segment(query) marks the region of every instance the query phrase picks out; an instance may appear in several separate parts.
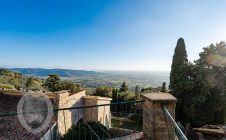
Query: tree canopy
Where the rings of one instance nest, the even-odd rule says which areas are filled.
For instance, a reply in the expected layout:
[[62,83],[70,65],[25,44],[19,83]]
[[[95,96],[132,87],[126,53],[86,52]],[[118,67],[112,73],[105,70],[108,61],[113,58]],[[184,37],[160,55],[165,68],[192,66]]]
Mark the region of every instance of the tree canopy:
[[[10,86],[11,88],[19,90],[23,89],[30,90],[39,90],[41,89],[41,85],[43,81],[40,79],[35,77],[27,76],[24,75],[7,69],[0,69],[0,84],[6,84]],[[7,89],[9,88],[4,88]]]
[[54,92],[62,90],[69,90],[69,92],[74,93],[75,93],[81,90],[81,89],[80,85],[74,83],[74,82],[67,80],[61,80],[58,75],[54,74],[51,74],[45,81],[43,85],[43,87],[44,87],[49,90],[49,91]]
[[162,92],[166,92],[166,83],[164,81],[163,83],[160,91]]
[[58,75],[54,74],[50,74],[49,76],[45,81],[43,85],[43,86],[49,90],[49,91],[54,92],[61,90],[60,89],[60,79]]
[[180,38],[175,49],[175,51],[171,68],[170,79],[170,88],[171,92],[178,100],[176,111],[176,119],[184,124],[191,122],[190,123],[194,126],[200,126],[209,123],[216,124],[223,123],[226,118],[225,116],[226,104],[225,88],[226,82],[226,65],[225,61],[226,55],[226,47],[224,42],[215,45],[211,44],[210,46],[203,48],[203,52],[200,53],[200,58],[193,63],[187,61],[187,56],[184,41]]
[[99,86],[101,87],[97,87],[93,95],[98,96],[106,97],[110,97],[111,91],[112,93],[112,88],[111,87],[103,86]]
[[118,100],[118,89],[113,89],[112,92],[112,102],[117,102]]
[[136,99],[140,99],[140,96],[139,87],[140,86],[136,85],[135,90],[135,97]]
[[201,103],[200,101],[198,105],[199,109],[201,109],[196,112],[196,116],[201,117],[203,118],[197,123],[201,124],[208,123],[213,123],[217,124],[222,123],[226,120],[226,91],[225,93],[226,85],[226,51],[226,47],[225,42],[221,42],[217,44],[216,45],[212,44],[207,47],[203,48],[203,52],[200,53],[200,57],[196,62],[195,60],[196,71],[195,71],[197,74],[195,78],[196,82],[194,86],[196,90],[195,90],[197,95],[198,92],[199,94],[202,98]]
[[176,45],[174,53],[171,67],[170,78],[170,87],[171,93],[177,97],[178,95],[183,94],[183,89],[184,85],[186,82],[188,77],[187,76],[187,72],[186,74],[185,70],[187,67],[188,60],[187,57],[187,53],[184,40],[183,38],[179,38]]
[[124,92],[128,91],[128,86],[127,86],[125,81],[124,81],[120,88],[119,92]]
[[[72,126],[63,137],[62,140],[79,140],[83,139],[92,140],[98,140],[99,138],[104,139],[104,138],[108,138],[110,134],[109,130],[103,125],[101,123],[92,121],[86,122],[85,122],[81,119],[76,125],[72,125]],[[95,135],[94,133],[95,131]]]

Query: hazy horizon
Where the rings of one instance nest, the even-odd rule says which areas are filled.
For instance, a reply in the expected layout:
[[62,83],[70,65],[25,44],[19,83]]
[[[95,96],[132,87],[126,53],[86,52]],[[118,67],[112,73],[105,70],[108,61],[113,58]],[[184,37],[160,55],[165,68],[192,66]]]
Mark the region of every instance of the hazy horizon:
[[118,69],[114,70],[109,70],[93,69],[81,69],[65,68],[51,68],[35,67],[6,67],[0,66],[0,68],[11,69],[17,68],[28,69],[54,69],[69,70],[80,70],[89,71],[104,72],[145,72],[143,73],[148,72],[164,72],[168,73],[171,71],[163,70],[116,70]]

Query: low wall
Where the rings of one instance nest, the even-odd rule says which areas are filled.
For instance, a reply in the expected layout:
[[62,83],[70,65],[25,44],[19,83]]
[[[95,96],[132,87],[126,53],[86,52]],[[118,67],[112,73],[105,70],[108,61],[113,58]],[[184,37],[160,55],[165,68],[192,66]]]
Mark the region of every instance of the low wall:
[[[67,110],[59,111],[58,114],[57,123],[58,127],[58,131],[61,136],[62,136],[70,129],[73,124],[76,125],[76,124],[80,119],[80,118],[84,117],[84,113],[83,110],[73,109],[75,110]],[[82,97],[85,96],[85,91],[82,91],[75,94],[71,94],[66,91],[60,91],[60,93],[56,93],[55,97],[56,103],[57,101],[58,108],[65,108],[78,107],[83,106],[83,102]]]
[[[108,128],[108,130],[111,126],[111,116],[110,107],[109,105],[107,106],[103,106],[88,108],[85,109],[84,115],[84,119],[87,121],[93,121],[98,122],[102,124]],[[84,106],[98,105],[109,104],[110,104],[112,99],[111,98],[95,96],[86,96],[82,99],[84,99]]]

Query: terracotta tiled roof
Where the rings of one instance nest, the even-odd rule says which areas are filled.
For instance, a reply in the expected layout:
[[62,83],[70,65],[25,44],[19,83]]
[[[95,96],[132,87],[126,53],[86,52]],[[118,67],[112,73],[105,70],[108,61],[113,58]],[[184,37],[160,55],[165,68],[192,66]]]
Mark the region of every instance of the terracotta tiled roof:
[[[17,115],[12,115],[2,116],[0,115],[0,140],[8,140],[6,139],[15,140],[33,140],[40,139],[45,133],[48,129],[47,129],[40,133],[36,135],[33,134],[27,131],[23,127],[20,123],[18,118]],[[9,112],[16,112],[17,108],[17,105],[19,101],[22,96],[18,95],[0,94],[0,114]],[[56,119],[56,116],[54,116],[50,125],[50,127],[53,125]]]

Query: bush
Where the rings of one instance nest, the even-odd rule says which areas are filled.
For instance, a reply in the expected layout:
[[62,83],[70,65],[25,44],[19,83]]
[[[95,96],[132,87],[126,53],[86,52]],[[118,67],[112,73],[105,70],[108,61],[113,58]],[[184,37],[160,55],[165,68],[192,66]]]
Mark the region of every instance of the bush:
[[15,89],[14,85],[6,84],[0,84],[0,89]]
[[100,86],[99,88],[98,86],[93,94],[95,96],[108,97],[110,97],[111,91],[112,93],[112,88],[110,87],[104,86]]
[[134,114],[129,118],[132,120],[140,124],[143,124],[143,115],[141,114]]
[[[85,122],[82,120],[81,120],[77,123],[76,127],[74,124],[63,137],[62,140],[78,140],[82,139],[91,140],[98,140],[97,136],[93,133],[95,132],[98,136],[100,139],[107,138],[109,133],[108,129],[104,126],[101,123],[92,121],[90,122]],[[87,126],[89,125],[92,129],[93,131]]]

